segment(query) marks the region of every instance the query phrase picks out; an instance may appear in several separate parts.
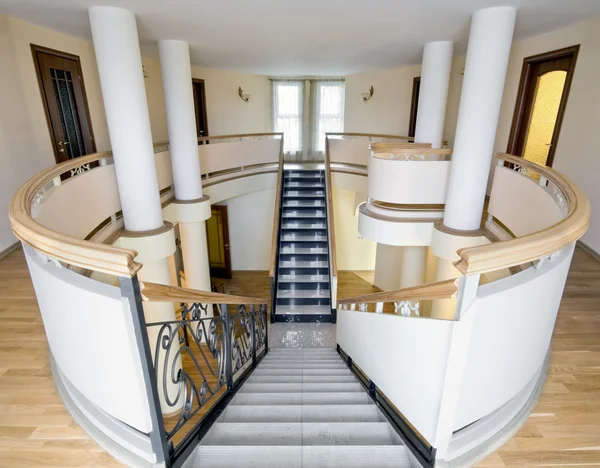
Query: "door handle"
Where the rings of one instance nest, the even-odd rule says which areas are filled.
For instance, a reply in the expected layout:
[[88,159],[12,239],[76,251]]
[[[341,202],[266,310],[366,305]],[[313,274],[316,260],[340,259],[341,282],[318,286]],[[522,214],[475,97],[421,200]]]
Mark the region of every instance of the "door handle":
[[226,249],[230,248],[229,247],[229,244],[225,244],[224,247]]

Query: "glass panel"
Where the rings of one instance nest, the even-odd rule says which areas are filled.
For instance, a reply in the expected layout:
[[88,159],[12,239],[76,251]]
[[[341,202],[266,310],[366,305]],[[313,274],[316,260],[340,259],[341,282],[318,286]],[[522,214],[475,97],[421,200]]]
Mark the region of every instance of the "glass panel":
[[316,136],[315,147],[316,151],[325,151],[325,132],[343,132],[344,122],[344,82],[331,83],[331,82],[318,83],[316,96],[317,100],[316,127],[318,132]]
[[553,71],[542,75],[538,78],[531,116],[523,153],[524,158],[542,165],[546,165],[560,105],[563,91],[567,75],[567,71]]
[[75,100],[74,90],[71,73],[68,71],[51,69],[52,82],[64,139],[63,144],[68,159],[72,159],[86,154],[78,112]]
[[284,151],[287,153],[301,151],[302,147],[302,106],[303,102],[302,81],[295,82],[273,82],[273,114],[274,132],[284,132]]

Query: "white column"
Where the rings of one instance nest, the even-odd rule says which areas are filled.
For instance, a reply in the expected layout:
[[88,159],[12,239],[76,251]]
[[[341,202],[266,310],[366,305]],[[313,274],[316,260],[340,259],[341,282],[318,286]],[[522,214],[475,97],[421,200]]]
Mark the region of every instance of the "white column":
[[417,117],[415,133],[415,142],[426,143],[431,143],[433,148],[440,148],[442,144],[442,139],[451,67],[453,54],[453,42],[449,41],[428,42],[424,46]]
[[137,232],[158,229],[163,225],[159,192],[154,157],[152,137],[142,67],[135,15],[130,11],[115,7],[90,7],[89,14],[91,28],[107,120],[124,220],[125,229]]
[[[176,202],[186,202],[188,210],[178,210],[179,215],[176,220],[179,224],[183,261],[187,287],[200,290],[211,291],[205,220],[210,216],[210,209],[206,210],[204,205],[210,204],[209,198],[203,196],[193,95],[189,46],[186,42],[175,40],[160,40],[159,51],[167,117],[174,185]],[[199,211],[208,215],[198,216]]]
[[[172,226],[164,224],[157,178],[153,146],[135,15],[130,11],[115,7],[90,7],[89,14],[92,34],[111,143],[118,186],[126,232],[115,244],[138,251],[136,259],[144,264],[138,275],[140,280],[165,284],[170,284],[170,277],[168,257],[175,252],[175,244]],[[175,320],[174,304],[170,302],[144,304],[145,319],[149,323]],[[179,387],[168,380],[167,389],[158,388],[163,412],[171,413],[180,409],[182,401],[170,408],[165,402],[164,392],[169,392],[173,400]],[[148,331],[153,356],[159,327],[151,327]],[[159,361],[158,382],[162,383],[163,359]],[[177,357],[170,365],[181,367],[181,360]]]
[[402,248],[402,256],[400,268],[401,269],[400,278],[400,288],[406,288],[424,284],[427,261],[427,247],[419,246],[406,246]]
[[473,15],[470,33],[454,148],[444,220],[444,226],[458,230],[477,230],[480,226],[502,97],[517,11],[514,7],[495,7],[478,11]]
[[175,198],[179,200],[194,200],[202,197],[202,187],[198,149],[197,131],[196,126],[189,47],[186,42],[175,40],[160,40],[159,45],[159,52],[164,93],[173,173]]

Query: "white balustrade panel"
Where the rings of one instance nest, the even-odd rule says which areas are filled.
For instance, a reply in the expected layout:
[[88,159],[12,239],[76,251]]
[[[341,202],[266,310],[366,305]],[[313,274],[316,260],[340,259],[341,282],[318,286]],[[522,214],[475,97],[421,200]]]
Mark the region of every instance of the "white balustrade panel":
[[373,200],[396,204],[414,204],[418,205],[429,204],[444,204],[450,170],[451,161],[404,161],[374,157],[370,159],[368,184],[368,197]]
[[46,193],[37,207],[32,210],[36,221],[42,225],[56,232],[79,239],[83,239],[103,221],[121,209],[114,167],[112,164],[98,167],[66,180]]
[[164,151],[155,154],[155,162],[158,182],[159,190],[163,191],[162,190],[168,187],[173,185],[173,180],[170,151]]
[[563,219],[561,208],[552,192],[552,188],[540,186],[537,181],[531,179],[509,168],[503,167],[496,167],[490,197],[488,212],[499,220],[518,237],[524,236],[547,228],[557,223]]
[[548,352],[554,326],[573,252],[573,245],[565,248],[556,259],[546,259],[539,269],[533,266],[517,274],[479,287],[476,299],[460,320],[473,320],[473,329],[454,426],[455,431],[493,412],[516,395],[530,382],[542,365]]
[[371,142],[367,138],[349,139],[330,138],[328,139],[329,143],[329,158],[331,163],[342,163],[368,166],[369,162],[370,154],[369,146]]
[[202,145],[198,146],[200,161],[201,173],[205,174],[228,169],[257,164],[270,163],[277,163],[279,159],[281,139],[277,138],[269,138],[260,140],[246,140],[239,142],[234,141],[225,143]]
[[442,395],[453,322],[449,321],[401,317],[391,314],[379,314],[338,309],[337,328],[337,340],[340,346],[422,435],[431,443],[434,441]]
[[31,248],[24,246],[27,261],[42,317],[51,353],[64,376],[87,398],[103,411],[138,430],[146,433],[151,430],[149,404],[141,370],[141,364],[134,338],[128,305],[122,300],[119,288],[89,279],[65,268],[56,266],[52,261],[46,262]]

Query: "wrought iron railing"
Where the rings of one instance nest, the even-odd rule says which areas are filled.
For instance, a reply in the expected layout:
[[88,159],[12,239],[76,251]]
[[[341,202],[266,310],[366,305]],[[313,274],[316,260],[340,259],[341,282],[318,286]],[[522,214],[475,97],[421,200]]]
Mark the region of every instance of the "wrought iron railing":
[[216,419],[218,415],[257,364],[268,351],[267,305],[236,305],[234,310],[224,304],[219,304],[220,316],[208,316],[213,307],[200,303],[182,304],[181,318],[174,321],[148,323],[147,328],[152,348],[152,356],[163,420],[163,431],[162,436],[168,451],[169,464],[176,466],[188,456]]

